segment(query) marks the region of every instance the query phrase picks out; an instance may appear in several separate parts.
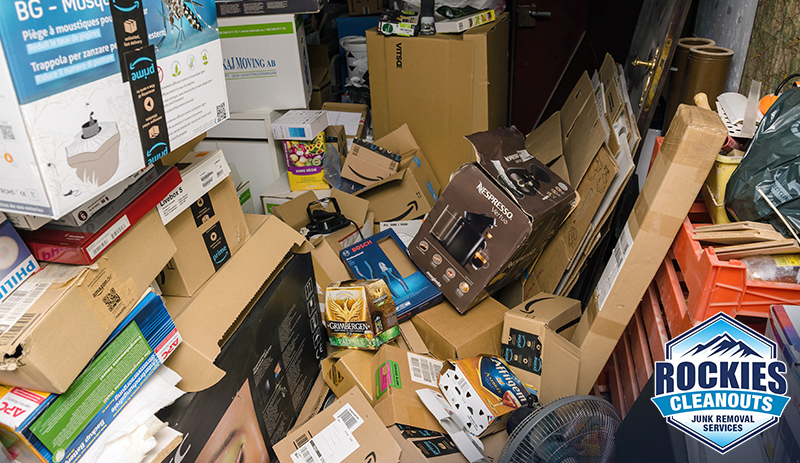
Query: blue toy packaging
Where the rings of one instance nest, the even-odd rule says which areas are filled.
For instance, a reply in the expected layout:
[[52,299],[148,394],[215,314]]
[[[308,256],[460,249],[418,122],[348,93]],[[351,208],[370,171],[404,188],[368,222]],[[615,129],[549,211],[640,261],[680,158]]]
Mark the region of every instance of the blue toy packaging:
[[442,294],[411,262],[406,255],[406,247],[393,230],[389,229],[380,232],[369,238],[344,249],[340,252],[341,256],[354,278],[367,279],[381,278],[385,281],[391,292],[395,302],[398,320],[404,320],[439,303],[443,300]]

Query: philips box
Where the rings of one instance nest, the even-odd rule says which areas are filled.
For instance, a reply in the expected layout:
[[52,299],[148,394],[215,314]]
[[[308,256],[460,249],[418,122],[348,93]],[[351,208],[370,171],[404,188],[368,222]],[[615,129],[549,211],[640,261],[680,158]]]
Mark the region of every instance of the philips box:
[[6,301],[8,296],[24,281],[38,269],[39,265],[32,255],[10,222],[6,220],[4,215],[0,212],[0,303]]
[[308,108],[312,90],[311,75],[306,40],[301,15],[280,15],[246,16],[220,18],[220,33],[224,62],[224,70],[231,112],[242,112]]
[[0,122],[0,141],[6,154],[0,164],[0,209],[53,218],[62,216],[226,119],[228,112],[214,0],[195,0],[174,11],[162,0],[132,0],[64,2],[57,0],[0,2],[0,104],[4,108]]
[[394,299],[399,320],[404,320],[443,301],[442,294],[427,278],[423,273],[416,268],[406,255],[406,247],[393,230],[389,229],[380,232],[365,240],[343,249],[340,253],[354,278],[367,279],[381,278],[387,283]]

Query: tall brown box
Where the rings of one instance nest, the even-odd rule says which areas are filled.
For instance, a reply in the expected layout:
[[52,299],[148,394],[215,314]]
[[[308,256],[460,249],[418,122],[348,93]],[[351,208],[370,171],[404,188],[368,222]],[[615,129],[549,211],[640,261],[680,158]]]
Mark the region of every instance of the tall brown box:
[[463,164],[474,160],[472,149],[464,137],[469,134],[506,125],[508,88],[509,14],[503,14],[494,22],[466,31],[462,34],[442,34],[414,37],[385,36],[373,29],[366,31],[367,40],[374,135],[377,139],[407,123],[422,150],[426,153],[439,183],[444,187],[449,182],[450,174]]
[[233,181],[229,176],[168,223],[166,227],[178,249],[174,256],[164,269],[158,281],[163,293],[170,296],[190,296],[233,256],[248,239],[250,235]]

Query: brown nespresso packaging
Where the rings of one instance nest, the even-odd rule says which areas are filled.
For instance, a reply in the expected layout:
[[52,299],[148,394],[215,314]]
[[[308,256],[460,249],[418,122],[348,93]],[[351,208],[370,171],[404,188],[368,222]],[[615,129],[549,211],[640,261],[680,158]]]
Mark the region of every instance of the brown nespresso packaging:
[[566,182],[526,151],[524,137],[514,126],[477,133],[467,137],[478,154],[479,162],[466,164],[457,170],[408,249],[411,259],[462,314],[493,292],[519,276],[538,256],[577,202],[577,193]]
[[334,283],[327,288],[323,317],[329,337],[330,344],[335,347],[376,350],[382,345],[400,335],[393,296],[384,280],[348,280]]

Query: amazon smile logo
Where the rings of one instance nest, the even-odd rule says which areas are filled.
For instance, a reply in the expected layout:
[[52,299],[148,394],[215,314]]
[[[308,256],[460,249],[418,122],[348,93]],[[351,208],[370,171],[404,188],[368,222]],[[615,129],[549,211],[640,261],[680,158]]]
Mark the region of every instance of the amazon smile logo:
[[408,209],[403,213],[393,218],[386,220],[390,222],[402,220],[408,216],[413,212],[418,210],[419,208],[417,201],[413,200],[407,204]]

